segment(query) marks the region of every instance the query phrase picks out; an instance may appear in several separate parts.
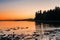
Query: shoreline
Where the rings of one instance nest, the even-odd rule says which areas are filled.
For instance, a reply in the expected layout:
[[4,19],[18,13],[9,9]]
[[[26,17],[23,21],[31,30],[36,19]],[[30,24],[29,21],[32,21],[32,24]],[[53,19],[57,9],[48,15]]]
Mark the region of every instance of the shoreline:
[[60,20],[47,20],[49,21],[43,20],[0,20],[0,22],[5,21],[27,21],[39,23],[60,23]]

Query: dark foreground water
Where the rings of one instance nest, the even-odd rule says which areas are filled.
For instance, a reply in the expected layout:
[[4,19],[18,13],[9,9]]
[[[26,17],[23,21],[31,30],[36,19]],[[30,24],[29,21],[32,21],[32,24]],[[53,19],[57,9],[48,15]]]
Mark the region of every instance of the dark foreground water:
[[0,40],[60,40],[60,25],[57,24],[59,23],[55,24],[51,24],[50,22],[50,24],[46,23],[48,24],[44,23],[40,23],[28,21],[0,21]]

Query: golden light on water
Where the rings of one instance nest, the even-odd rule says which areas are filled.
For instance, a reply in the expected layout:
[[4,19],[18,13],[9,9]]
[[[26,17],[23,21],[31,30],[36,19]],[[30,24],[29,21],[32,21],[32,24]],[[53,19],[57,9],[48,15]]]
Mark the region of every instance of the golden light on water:
[[[12,32],[15,32],[16,34],[22,34],[22,33],[25,33],[25,34],[31,34],[36,31],[35,22],[27,22],[27,21],[2,21],[2,22],[0,22],[0,32],[1,30],[4,31],[4,32],[9,34],[10,32],[12,33]],[[10,31],[6,32],[6,30],[10,30]],[[17,30],[14,30],[14,29],[17,29]],[[17,29],[19,27],[19,29]],[[8,32],[9,32],[9,33]]]

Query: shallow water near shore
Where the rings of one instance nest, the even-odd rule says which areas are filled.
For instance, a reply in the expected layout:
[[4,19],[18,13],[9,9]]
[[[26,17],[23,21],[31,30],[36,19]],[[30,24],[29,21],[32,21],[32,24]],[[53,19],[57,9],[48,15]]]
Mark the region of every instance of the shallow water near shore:
[[[58,30],[60,30],[60,26],[55,27],[54,25],[51,24],[44,24],[44,23],[37,24],[36,22],[33,21],[0,21],[0,35],[5,34],[5,36],[9,35],[9,34],[13,34],[13,33],[17,35],[21,35],[22,33],[23,35],[31,35],[31,37],[27,36],[27,38],[31,38],[32,37],[32,39],[34,39],[33,37],[35,36],[33,34],[35,34],[35,35],[40,35],[38,37],[36,37],[37,38],[37,40],[40,40],[41,39],[41,40],[44,40],[45,39],[45,40],[50,40],[51,39],[51,40],[53,39],[53,40],[58,40],[57,37],[59,38],[59,36],[57,34],[60,34],[60,33],[59,33],[60,31],[58,31]],[[56,33],[54,33],[56,29],[57,30]],[[53,36],[52,39],[51,36]],[[52,32],[51,32],[52,31]],[[57,31],[58,31],[58,32]],[[52,34],[51,34],[52,33]],[[53,35],[54,35],[54,36]],[[32,37],[33,36],[33,37]],[[26,40],[27,40],[27,39]]]

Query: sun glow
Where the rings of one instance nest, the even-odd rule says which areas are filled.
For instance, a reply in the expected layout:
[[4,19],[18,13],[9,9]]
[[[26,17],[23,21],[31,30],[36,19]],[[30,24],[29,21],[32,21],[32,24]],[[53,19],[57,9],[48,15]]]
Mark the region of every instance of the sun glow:
[[[41,11],[46,10],[53,9],[54,7],[58,5],[59,7],[60,5],[60,0],[59,1],[55,0],[46,0],[48,1],[42,0],[28,0],[30,1],[26,0],[13,1],[15,0],[11,1],[0,1],[0,20],[3,20],[12,19],[10,20],[15,19],[23,19],[34,18],[35,16],[35,12],[39,10],[43,10]],[[53,2],[53,3],[52,4],[52,2]]]

